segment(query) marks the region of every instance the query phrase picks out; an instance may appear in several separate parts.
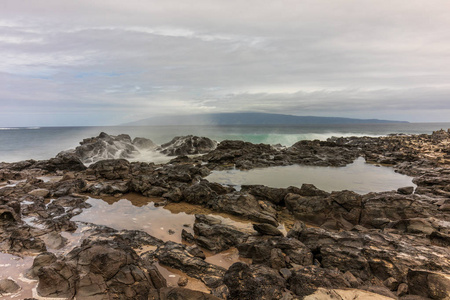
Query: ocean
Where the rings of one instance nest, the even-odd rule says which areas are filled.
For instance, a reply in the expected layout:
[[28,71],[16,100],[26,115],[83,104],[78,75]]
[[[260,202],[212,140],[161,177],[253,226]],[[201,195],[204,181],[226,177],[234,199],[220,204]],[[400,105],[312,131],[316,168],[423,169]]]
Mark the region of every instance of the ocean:
[[[40,160],[52,158],[61,151],[75,148],[83,139],[95,136],[102,132],[113,135],[128,134],[132,137],[147,137],[157,144],[161,144],[169,141],[176,136],[190,135],[205,136],[217,141],[227,140],[242,140],[254,143],[279,144],[286,146],[290,146],[298,141],[315,139],[324,140],[333,136],[381,136],[393,133],[418,134],[430,134],[436,130],[450,128],[450,123],[386,123],[384,124],[307,125],[286,126],[278,125],[251,126],[247,125],[243,126],[236,125],[230,126],[139,126],[133,127],[127,126],[91,127],[39,127],[17,128],[0,128],[0,162],[13,162],[30,159]],[[151,156],[147,160],[151,161]]]

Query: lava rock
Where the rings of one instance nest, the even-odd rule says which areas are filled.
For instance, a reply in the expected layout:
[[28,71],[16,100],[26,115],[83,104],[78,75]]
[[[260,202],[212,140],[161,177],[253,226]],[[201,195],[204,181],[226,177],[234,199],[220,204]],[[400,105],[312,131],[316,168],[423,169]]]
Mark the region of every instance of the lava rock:
[[200,137],[190,135],[186,136],[182,136],[173,138],[170,142],[161,145],[160,150],[161,153],[171,156],[188,155],[208,153],[216,148],[217,143],[206,137]]

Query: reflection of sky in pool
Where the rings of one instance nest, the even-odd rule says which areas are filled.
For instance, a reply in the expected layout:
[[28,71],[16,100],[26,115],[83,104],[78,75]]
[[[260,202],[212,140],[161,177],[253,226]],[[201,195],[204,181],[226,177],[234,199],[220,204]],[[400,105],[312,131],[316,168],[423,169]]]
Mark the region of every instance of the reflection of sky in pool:
[[408,176],[397,173],[391,168],[366,164],[364,158],[360,157],[350,164],[344,167],[321,167],[298,165],[265,168],[246,171],[235,170],[213,171],[206,179],[212,182],[217,182],[222,184],[235,186],[260,184],[272,187],[283,188],[294,186],[300,187],[304,183],[313,184],[318,188],[330,192],[344,190],[351,190],[361,194],[372,192],[377,192],[395,190],[400,187],[409,186],[415,186],[412,182],[413,178]]
[[[195,219],[194,215],[189,215],[185,213],[180,213],[174,214],[170,211],[161,207],[155,207],[153,201],[144,206],[135,206],[129,200],[123,199],[111,204],[99,199],[90,198],[86,202],[92,205],[92,207],[83,211],[83,213],[72,218],[73,221],[81,221],[104,225],[120,230],[122,229],[135,230],[141,230],[145,231],[151,235],[164,240],[169,240],[181,242],[181,233],[184,224],[192,225]],[[169,234],[169,229],[176,232],[173,234]]]
[[[193,226],[195,219],[195,215],[182,212],[175,213],[170,210],[163,207],[155,206],[149,197],[146,203],[142,201],[144,197],[130,197],[130,199],[123,199],[112,201],[106,201],[103,199],[89,198],[86,202],[93,206],[85,210],[81,213],[70,220],[77,221],[88,222],[96,224],[108,226],[115,229],[141,230],[146,232],[153,236],[166,241],[170,240],[181,243],[181,233],[183,229],[189,232],[193,233]],[[253,231],[251,223],[235,221],[225,216],[214,215],[214,217],[220,219],[222,223]],[[194,212],[212,215],[206,211]]]

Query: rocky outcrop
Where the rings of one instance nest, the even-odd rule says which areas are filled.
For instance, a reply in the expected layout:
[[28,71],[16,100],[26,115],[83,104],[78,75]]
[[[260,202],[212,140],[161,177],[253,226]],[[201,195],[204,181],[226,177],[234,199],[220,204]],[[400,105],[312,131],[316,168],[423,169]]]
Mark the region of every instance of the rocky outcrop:
[[108,297],[126,299],[146,299],[150,291],[159,289],[166,286],[166,282],[157,269],[153,266],[141,260],[139,256],[126,244],[108,240],[89,241],[85,240],[82,245],[72,250],[66,257],[56,260],[49,258],[43,263],[43,259],[39,258],[40,262],[33,265],[40,265],[37,274],[39,281],[37,289],[38,294],[44,297],[72,297],[83,298],[92,297],[101,298]]
[[202,159],[207,162],[210,169],[223,168],[226,166],[235,166],[239,169],[249,169],[257,167],[264,167],[277,165],[272,159],[278,152],[276,149],[269,145],[260,144],[256,145],[248,142],[227,140],[220,142],[216,149],[203,156]]
[[251,195],[234,192],[229,194],[219,196],[218,198],[213,201],[209,201],[208,205],[215,210],[229,213],[235,215],[240,216],[259,223],[266,223],[270,224],[274,226],[278,226],[278,222],[276,217],[276,213],[275,209],[270,205],[272,204],[262,201],[257,201],[255,197]]
[[316,228],[304,228],[296,237],[312,251],[315,258],[323,268],[336,268],[344,273],[348,271],[358,278],[364,281],[377,278],[383,281],[391,277],[400,282],[407,282],[408,269],[421,269],[433,271],[450,272],[450,261],[441,258],[450,256],[449,248],[429,245],[429,240],[425,237],[392,234],[379,232],[375,230],[362,232],[350,231],[332,232]]
[[189,252],[186,246],[172,242],[166,242],[163,246],[159,247],[156,253],[156,256],[161,264],[175,268],[184,272],[190,276],[202,280],[205,284],[207,286],[211,288],[217,288],[223,283],[223,274],[225,273],[225,269],[206,262],[201,258],[195,256]]
[[249,265],[239,262],[232,265],[225,274],[224,278],[224,282],[227,286],[229,290],[229,295],[228,299],[250,300],[257,299],[281,299],[286,294],[284,290],[286,286],[286,281],[277,271],[262,265]]
[[254,264],[263,264],[278,270],[296,265],[311,265],[313,262],[313,255],[309,248],[295,238],[279,237],[266,237],[262,239],[257,236],[253,236],[248,238],[245,243],[240,243],[237,247],[241,256],[247,258],[251,258]]
[[40,168],[49,172],[54,172],[59,170],[70,171],[82,171],[86,169],[86,167],[81,157],[71,152],[61,152],[54,158],[52,158],[47,161],[40,161],[33,166],[36,168]]
[[331,229],[338,229],[342,228],[347,229],[351,229],[354,225],[359,224],[362,208],[362,198],[360,195],[350,191],[342,191],[340,192],[333,192],[332,194],[322,193],[310,193],[313,195],[318,194],[322,196],[305,196],[293,193],[287,194],[284,200],[287,208],[297,219]]
[[219,219],[203,215],[196,215],[194,226],[195,239],[196,245],[214,252],[221,252],[244,242],[249,237],[249,233],[244,232],[231,225],[224,225]]
[[302,297],[312,294],[321,288],[333,289],[346,288],[351,288],[351,283],[345,278],[344,274],[336,270],[317,267],[318,266],[309,266],[305,267],[299,267],[294,269],[288,279],[288,282],[291,288],[291,291],[296,295]]
[[201,137],[189,135],[187,136],[181,136],[173,138],[170,142],[161,145],[159,150],[160,152],[169,156],[191,155],[198,154],[203,154],[208,153],[216,148],[217,144],[218,143],[206,137]]
[[129,135],[123,134],[117,136],[109,135],[103,132],[98,135],[100,136],[85,139],[79,143],[81,144],[73,152],[83,163],[88,164],[105,159],[131,158],[138,150],[132,143],[132,141]]
[[[56,158],[49,161],[51,163],[62,163],[58,160],[68,161],[65,163],[75,162],[77,161],[83,164],[89,165],[100,160],[111,159],[129,159],[134,157],[141,151],[151,150],[157,147],[150,139],[136,137],[133,141],[130,136],[126,134],[122,134],[115,136],[102,132],[96,137],[87,138],[80,142],[80,145],[74,149],[61,152],[56,156]],[[73,171],[79,171],[81,170],[76,170],[72,167]]]
[[124,180],[130,178],[130,164],[127,160],[123,159],[105,159],[107,160],[102,160],[90,165],[89,169],[87,173],[88,175],[92,175],[98,178],[102,178],[110,180],[114,180],[119,179]]
[[351,163],[360,156],[360,151],[358,148],[347,145],[339,145],[334,142],[328,141],[318,141],[320,140],[308,141],[303,140],[296,143],[289,148],[286,153],[291,161],[301,164],[320,166],[344,166]]

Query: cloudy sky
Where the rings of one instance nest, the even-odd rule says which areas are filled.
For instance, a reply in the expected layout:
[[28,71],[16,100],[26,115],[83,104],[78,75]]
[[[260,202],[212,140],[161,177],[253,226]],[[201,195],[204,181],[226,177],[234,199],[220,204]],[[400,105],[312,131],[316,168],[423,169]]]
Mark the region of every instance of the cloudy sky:
[[256,0],[198,0],[192,1],[82,0],[72,1],[50,0],[1,0],[0,5],[0,126],[113,125],[164,114],[176,114],[251,111],[305,115],[405,120],[413,122],[450,122],[450,2],[446,0],[423,1],[407,0],[327,0]]

